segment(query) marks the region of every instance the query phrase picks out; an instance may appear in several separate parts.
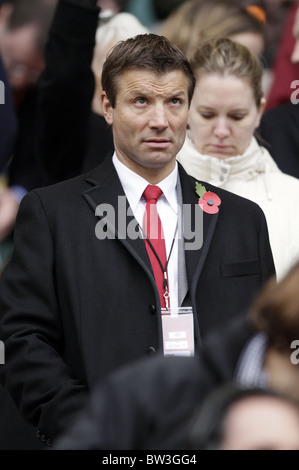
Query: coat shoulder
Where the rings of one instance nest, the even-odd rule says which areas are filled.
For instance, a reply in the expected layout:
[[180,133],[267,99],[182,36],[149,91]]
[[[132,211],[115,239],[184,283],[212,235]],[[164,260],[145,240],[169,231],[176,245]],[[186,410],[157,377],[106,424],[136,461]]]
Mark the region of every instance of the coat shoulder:
[[42,187],[32,190],[42,199],[49,199],[57,197],[68,197],[73,194],[77,193],[78,191],[82,191],[86,190],[89,186],[87,182],[86,183],[87,175],[85,174],[83,175],[77,176],[73,178],[62,181],[57,183]]

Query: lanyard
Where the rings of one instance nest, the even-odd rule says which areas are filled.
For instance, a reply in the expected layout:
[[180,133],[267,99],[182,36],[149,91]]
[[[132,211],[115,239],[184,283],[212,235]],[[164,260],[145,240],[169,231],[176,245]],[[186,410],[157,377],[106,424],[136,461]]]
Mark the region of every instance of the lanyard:
[[163,295],[165,299],[165,303],[167,311],[169,308],[169,298],[170,296],[169,291],[169,287],[167,273],[167,269],[170,258],[174,245],[178,228],[178,223],[177,223],[169,254],[168,258],[167,259],[165,267],[163,267],[163,265],[159,257],[150,240],[145,232],[142,227],[139,226],[145,238],[149,244],[150,247],[157,259],[161,268],[162,272],[163,272],[164,282],[163,281],[165,291]]

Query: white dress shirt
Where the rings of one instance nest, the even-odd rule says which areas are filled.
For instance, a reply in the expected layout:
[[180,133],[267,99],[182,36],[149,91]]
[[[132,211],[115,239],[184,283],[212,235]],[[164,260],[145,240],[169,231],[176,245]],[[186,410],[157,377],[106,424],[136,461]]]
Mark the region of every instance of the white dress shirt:
[[[157,202],[157,210],[159,214],[163,228],[164,233],[167,257],[168,259],[171,250],[171,255],[169,259],[167,268],[169,285],[170,301],[170,306],[176,308],[178,305],[178,237],[176,236],[172,250],[171,249],[176,230],[178,219],[178,212],[177,189],[176,191],[178,172],[177,162],[174,169],[169,175],[157,185],[164,192]],[[113,163],[135,218],[141,228],[146,205],[146,202],[142,195],[145,189],[150,183],[127,167],[117,158],[116,153],[113,154]]]

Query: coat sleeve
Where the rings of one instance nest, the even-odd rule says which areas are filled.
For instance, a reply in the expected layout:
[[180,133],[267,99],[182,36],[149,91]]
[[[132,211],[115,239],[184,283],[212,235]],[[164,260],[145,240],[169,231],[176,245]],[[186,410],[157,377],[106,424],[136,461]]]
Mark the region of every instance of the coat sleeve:
[[12,257],[3,272],[0,284],[0,337],[5,347],[5,364],[0,367],[0,381],[11,395],[19,410],[28,422],[38,427],[42,436],[51,439],[63,429],[83,403],[88,392],[82,381],[75,377],[62,357],[64,341],[60,313],[56,295],[54,267],[54,243],[44,210],[39,198],[35,192],[30,192],[22,201],[17,219]]
[[96,7],[81,5],[65,0],[59,0],[50,30],[45,52],[45,68],[38,81],[38,96],[36,126],[36,145],[37,159],[43,174],[45,184],[51,184],[75,176],[80,173],[87,140],[88,123],[91,110],[91,103],[94,92],[94,76],[91,68],[98,18],[100,9]]

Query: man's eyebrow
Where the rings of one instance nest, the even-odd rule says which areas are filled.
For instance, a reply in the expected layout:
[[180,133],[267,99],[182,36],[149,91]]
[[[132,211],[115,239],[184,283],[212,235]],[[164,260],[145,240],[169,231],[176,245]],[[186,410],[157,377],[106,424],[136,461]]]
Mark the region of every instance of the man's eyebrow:
[[[133,89],[127,90],[128,94],[135,95],[147,95],[149,94],[156,93],[154,90],[154,92],[151,90],[145,90],[141,88],[137,88]],[[189,93],[185,90],[182,89],[178,90],[172,90],[165,92],[170,96],[177,96],[186,95]]]

